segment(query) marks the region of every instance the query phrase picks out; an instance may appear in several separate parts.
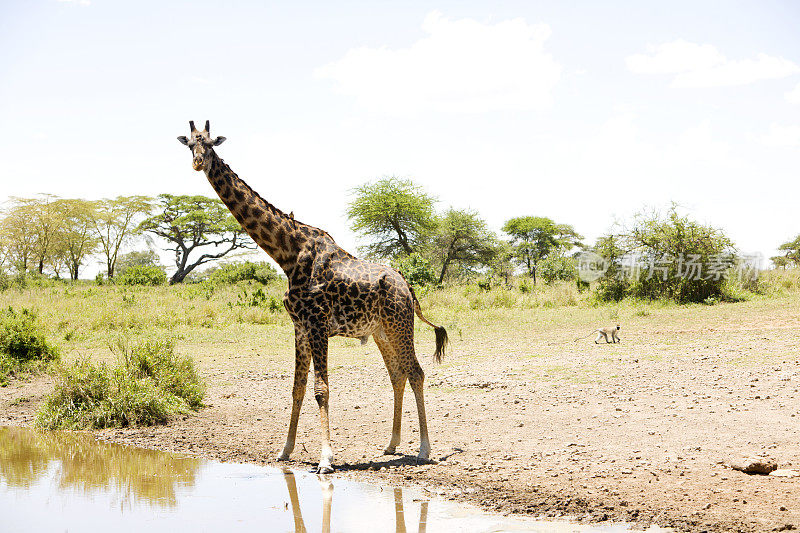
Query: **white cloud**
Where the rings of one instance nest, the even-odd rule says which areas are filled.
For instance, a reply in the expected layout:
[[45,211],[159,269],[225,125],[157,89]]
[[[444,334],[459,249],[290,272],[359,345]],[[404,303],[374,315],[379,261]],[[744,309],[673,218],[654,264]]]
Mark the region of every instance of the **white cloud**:
[[796,147],[800,146],[800,126],[793,125],[785,126],[774,123],[770,125],[770,129],[768,134],[761,136],[761,141],[764,145],[772,147]]
[[435,11],[426,16],[421,27],[427,35],[407,48],[397,49],[364,47],[351,49],[340,59],[316,70],[316,77],[334,80],[339,93],[355,97],[359,103],[373,111],[395,114],[423,111],[436,111],[468,113],[502,110],[535,110],[549,107],[552,102],[552,89],[560,78],[561,67],[544,49],[544,44],[552,32],[546,24],[529,24],[520,18],[489,24],[470,19],[450,20]]
[[800,105],[800,82],[790,91],[785,93],[786,100],[795,105]]
[[699,88],[744,85],[761,80],[782,78],[800,72],[800,67],[787,59],[769,56],[763,53],[757,54],[755,59],[730,60],[713,46],[708,44],[699,45],[680,39],[670,43],[665,43],[657,46],[648,45],[646,54],[634,54],[626,58],[626,65],[631,72],[643,74],[671,74],[675,75],[671,84],[673,88]]

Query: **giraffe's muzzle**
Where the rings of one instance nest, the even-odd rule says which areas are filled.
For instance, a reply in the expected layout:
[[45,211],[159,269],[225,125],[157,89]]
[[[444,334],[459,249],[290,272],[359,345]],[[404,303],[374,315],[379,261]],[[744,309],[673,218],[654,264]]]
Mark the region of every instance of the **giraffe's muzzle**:
[[194,158],[192,164],[194,170],[198,171],[202,170],[203,166],[203,161],[202,159]]

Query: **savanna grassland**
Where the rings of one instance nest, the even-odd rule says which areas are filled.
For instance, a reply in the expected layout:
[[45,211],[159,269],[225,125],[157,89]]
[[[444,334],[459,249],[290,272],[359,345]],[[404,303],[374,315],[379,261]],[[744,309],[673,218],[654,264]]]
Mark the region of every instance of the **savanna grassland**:
[[[400,456],[381,455],[391,433],[392,388],[376,345],[337,337],[330,341],[331,426],[337,475],[416,483],[448,496],[472,501],[494,510],[593,520],[623,520],[695,531],[766,531],[800,527],[800,478],[749,476],[728,467],[742,456],[767,455],[783,469],[799,470],[800,382],[800,285],[796,271],[770,274],[761,293],[735,303],[681,305],[630,300],[612,304],[595,303],[590,292],[579,293],[571,282],[525,290],[462,285],[418,292],[426,317],[447,327],[452,345],[442,365],[433,365],[434,331],[417,321],[416,350],[426,374],[426,400],[435,464],[418,464],[413,459],[419,444],[414,396],[407,387]],[[96,430],[98,438],[231,461],[273,463],[283,446],[288,420],[294,350],[293,327],[280,302],[285,283],[278,280],[265,285],[254,283],[132,287],[49,281],[13,286],[0,293],[0,306],[34,310],[48,339],[58,345],[63,365],[80,358],[109,363],[120,357],[109,348],[117,343],[172,340],[177,355],[191,357],[206,388],[203,409],[171,418],[166,425]],[[0,392],[0,425],[30,425],[55,381],[50,373],[13,378]],[[303,468],[315,464],[319,449],[319,419],[312,389],[305,397],[292,466]],[[620,323],[622,343],[594,345],[592,329]]]

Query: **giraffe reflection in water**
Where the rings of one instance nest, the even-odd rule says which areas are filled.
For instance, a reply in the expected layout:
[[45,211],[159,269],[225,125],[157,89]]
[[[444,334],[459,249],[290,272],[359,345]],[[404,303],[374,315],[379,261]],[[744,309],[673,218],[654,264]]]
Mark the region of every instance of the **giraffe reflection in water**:
[[[307,533],[302,515],[294,473],[287,469],[283,471],[294,519],[295,533]],[[318,475],[322,496],[322,533],[329,533],[331,526],[331,510],[333,494],[333,483],[327,475]],[[406,533],[405,517],[404,512],[402,488],[394,488],[395,526],[396,533]],[[418,529],[418,533],[426,533],[427,523],[428,501],[421,501]]]

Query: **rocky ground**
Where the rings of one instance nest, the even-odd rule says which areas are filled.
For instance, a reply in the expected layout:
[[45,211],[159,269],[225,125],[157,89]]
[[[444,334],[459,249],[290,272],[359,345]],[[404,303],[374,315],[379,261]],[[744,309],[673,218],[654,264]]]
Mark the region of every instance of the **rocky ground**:
[[[470,501],[494,511],[568,517],[584,521],[625,520],[643,528],[653,524],[689,531],[778,531],[800,528],[800,478],[747,474],[730,468],[746,456],[774,462],[780,470],[800,471],[800,317],[792,305],[774,307],[767,313],[755,306],[746,322],[738,312],[703,313],[687,327],[677,312],[629,319],[619,345],[594,345],[591,338],[574,342],[577,331],[560,332],[548,324],[517,335],[457,342],[443,365],[431,364],[428,339],[419,350],[427,374],[426,399],[435,463],[418,465],[414,458],[419,444],[413,395],[407,387],[402,441],[396,456],[380,455],[390,436],[392,393],[387,374],[373,342],[363,348],[351,342],[331,347],[331,420],[337,475],[419,485],[453,498]],[[163,427],[103,430],[96,435],[104,440],[185,453],[227,461],[272,464],[283,445],[288,421],[292,360],[263,363],[255,352],[237,357],[202,357],[200,367],[209,385],[206,409]],[[42,377],[0,389],[0,424],[26,425],[53,380]],[[319,417],[311,389],[304,403],[293,464],[295,468],[312,468],[319,453]]]

